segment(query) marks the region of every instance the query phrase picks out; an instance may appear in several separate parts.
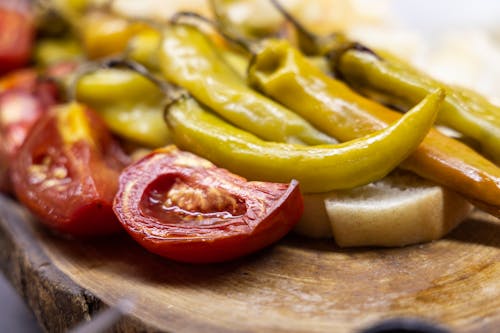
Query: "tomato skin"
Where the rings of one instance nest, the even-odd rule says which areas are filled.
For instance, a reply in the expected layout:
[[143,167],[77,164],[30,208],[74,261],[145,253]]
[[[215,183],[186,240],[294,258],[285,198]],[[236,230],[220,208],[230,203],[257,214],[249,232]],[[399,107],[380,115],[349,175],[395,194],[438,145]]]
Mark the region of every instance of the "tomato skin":
[[[57,87],[52,82],[46,81],[38,81],[36,72],[33,70],[25,70],[17,72],[13,72],[4,80],[0,80],[0,192],[11,192],[11,183],[8,174],[9,165],[17,153],[19,149],[33,125],[50,106],[55,104],[57,99]],[[2,84],[5,89],[2,92]]]
[[0,74],[25,66],[29,62],[34,41],[35,29],[32,14],[26,1],[21,1],[17,3],[13,1],[8,1],[0,6]]
[[29,93],[21,90],[16,90],[0,94],[0,191],[8,193],[11,189],[11,185],[8,174],[9,164],[12,160],[18,151],[29,131],[33,125],[43,113],[43,108],[39,101],[36,97]]
[[[96,113],[76,103],[52,108],[41,117],[31,130],[11,166],[11,177],[18,200],[34,213],[42,223],[57,232],[77,236],[88,236],[108,234],[119,231],[121,227],[112,210],[112,202],[118,186],[118,178],[121,171],[128,162],[128,159]],[[62,113],[82,115],[70,124],[79,128],[61,128]],[[75,136],[70,142],[65,131]]]
[[10,163],[14,158],[29,132],[34,124],[46,110],[60,101],[60,92],[58,87],[54,80],[61,79],[68,75],[76,69],[76,63],[59,63],[48,68],[44,73],[40,74],[34,68],[29,68],[13,71],[0,78],[0,192],[12,192],[12,185],[8,173]]
[[203,263],[227,261],[255,252],[279,240],[297,223],[303,212],[303,201],[297,180],[289,184],[258,182],[250,182],[191,153],[183,152],[172,146],[156,150],[125,169],[120,177],[120,187],[114,202],[114,210],[123,226],[134,239],[149,251],[174,260],[195,263]]

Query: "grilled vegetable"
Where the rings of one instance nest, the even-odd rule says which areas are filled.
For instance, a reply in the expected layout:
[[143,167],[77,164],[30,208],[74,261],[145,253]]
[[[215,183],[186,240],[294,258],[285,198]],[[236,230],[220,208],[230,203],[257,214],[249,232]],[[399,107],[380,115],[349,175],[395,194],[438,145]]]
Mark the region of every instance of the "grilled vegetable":
[[210,40],[200,31],[193,26],[182,24],[175,24],[163,31],[163,38],[160,53],[160,64],[162,73],[166,79],[188,90],[191,95],[228,121],[252,133],[265,140],[296,143],[315,144],[332,143],[337,141],[316,129],[306,121],[291,111],[248,87],[245,82],[224,60]]
[[[304,117],[320,129],[342,141],[351,140],[383,128],[400,118],[400,114],[361,96],[349,88],[345,83],[328,76],[312,64],[286,41],[272,40],[254,58],[249,71],[249,80],[251,84]],[[495,215],[500,217],[500,168],[465,145],[441,134],[435,130],[431,130],[420,146],[401,166],[423,177],[450,188],[460,193]]]
[[284,184],[261,182],[249,182],[243,178],[217,167],[208,161],[189,153],[181,151],[172,145],[155,151],[127,168],[120,177],[120,188],[114,203],[114,210],[124,227],[132,237],[149,251],[174,260],[189,262],[218,262],[233,259],[256,251],[273,243],[283,237],[295,224],[301,216],[303,209],[302,197],[297,182],[292,180],[289,184]]
[[334,189],[349,188],[365,184],[384,177],[415,149],[431,127],[444,95],[442,91],[437,91],[429,96],[411,112],[392,125],[380,131],[375,132],[357,140],[335,145],[307,146],[263,141],[251,134],[229,124],[206,110],[192,98],[182,98],[169,105],[167,117],[174,142],[181,147],[207,158],[217,164],[250,179],[284,182],[297,178],[304,192],[326,192]]

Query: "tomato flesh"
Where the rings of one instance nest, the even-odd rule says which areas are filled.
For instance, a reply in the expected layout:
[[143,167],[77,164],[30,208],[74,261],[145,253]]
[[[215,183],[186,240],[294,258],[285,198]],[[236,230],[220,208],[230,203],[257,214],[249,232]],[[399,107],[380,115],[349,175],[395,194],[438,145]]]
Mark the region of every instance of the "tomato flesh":
[[172,146],[155,151],[125,169],[120,178],[120,187],[114,202],[114,210],[122,224],[132,237],[148,250],[161,256],[179,261],[201,263],[226,261],[249,254],[270,245],[284,236],[298,221],[303,212],[303,201],[297,181],[287,184],[249,181],[190,153],[181,151]]
[[[122,230],[112,210],[112,203],[118,187],[118,175],[129,161],[114,140],[102,121],[95,113],[81,105],[73,103],[51,109],[34,125],[14,160],[11,169],[11,176],[17,198],[38,217],[40,221],[55,231],[76,236],[86,236],[107,234]],[[78,127],[69,129],[61,127],[61,112],[66,112],[66,108],[72,108],[68,113],[84,114],[84,117],[74,117],[75,121],[70,125]],[[66,131],[71,133],[69,142]]]
[[246,211],[245,203],[243,199],[233,197],[230,192],[223,189],[216,189],[195,183],[185,175],[180,172],[160,177],[150,185],[145,194],[141,200],[141,208],[144,214],[148,215],[160,221],[168,221],[168,224],[176,224],[183,227],[189,226],[196,227],[201,223],[200,219],[203,219],[202,223],[213,226],[223,224],[226,219],[244,215]]
[[33,125],[44,112],[44,107],[39,99],[35,96],[27,92],[20,90],[9,91],[0,95],[0,192],[10,192],[12,187],[8,172],[10,164],[20,148]]
[[[0,192],[10,192],[12,186],[8,175],[9,165],[14,158],[32,127],[35,123],[47,109],[56,104],[59,98],[59,93],[58,88],[55,83],[47,79],[42,79],[38,73],[33,69],[24,69],[9,73],[0,79]],[[53,77],[52,73],[45,77]],[[70,71],[65,69],[66,72]]]

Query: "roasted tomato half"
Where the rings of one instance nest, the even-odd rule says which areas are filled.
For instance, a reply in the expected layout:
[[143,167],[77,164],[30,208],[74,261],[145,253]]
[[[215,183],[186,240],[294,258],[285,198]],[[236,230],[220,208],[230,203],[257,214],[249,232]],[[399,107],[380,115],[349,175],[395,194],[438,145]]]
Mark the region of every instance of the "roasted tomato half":
[[5,192],[9,192],[11,188],[8,172],[10,163],[18,151],[29,131],[33,125],[43,113],[43,108],[35,96],[27,92],[20,90],[16,90],[0,94],[0,191]]
[[35,69],[31,68],[25,68],[19,70],[13,71],[4,75],[0,77],[0,92],[4,92],[13,89],[21,89],[26,91],[30,91],[34,89],[37,81],[38,74]]
[[9,165],[14,158],[29,132],[34,124],[48,108],[56,103],[58,95],[57,88],[53,82],[40,80],[35,70],[22,70],[13,72],[0,80],[0,191],[5,192],[10,192],[11,188],[10,180],[8,175]]
[[133,238],[149,251],[174,260],[186,262],[202,263],[226,261],[254,252],[275,242],[285,235],[301,217],[303,210],[303,201],[297,180],[287,184],[263,182],[251,182],[224,169],[218,168],[210,162],[190,153],[180,151],[174,145],[157,150],[125,169],[120,178],[120,188],[114,201],[114,209],[121,223]]
[[33,45],[34,35],[35,32],[33,14],[27,0],[4,0],[0,2],[0,74],[23,66],[27,64],[30,58]]
[[11,169],[11,176],[16,196],[27,207],[45,224],[55,231],[76,236],[85,236],[107,234],[120,230],[121,228],[112,210],[112,202],[118,187],[119,174],[129,161],[112,137],[102,121],[93,111],[77,103],[70,103],[53,108],[43,115],[33,127],[13,162]]

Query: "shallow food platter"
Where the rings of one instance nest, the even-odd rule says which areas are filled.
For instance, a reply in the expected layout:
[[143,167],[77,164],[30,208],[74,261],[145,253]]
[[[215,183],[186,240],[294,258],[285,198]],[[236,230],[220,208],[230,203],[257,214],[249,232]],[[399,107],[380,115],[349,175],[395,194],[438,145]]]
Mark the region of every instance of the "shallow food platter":
[[126,299],[135,303],[133,310],[112,329],[120,332],[151,331],[180,332],[355,332],[383,319],[398,317],[416,317],[441,324],[455,332],[496,332],[500,326],[500,221],[478,211],[444,239],[431,243],[394,249],[340,249],[331,241],[318,241],[290,235],[274,246],[242,260],[216,265],[191,265],[175,263],[148,253],[123,234],[98,240],[88,241],[65,239],[50,233],[40,226],[26,210],[10,199],[0,195],[0,260],[1,268],[30,306],[44,329],[51,332],[64,331],[82,321],[89,320],[102,309]]

